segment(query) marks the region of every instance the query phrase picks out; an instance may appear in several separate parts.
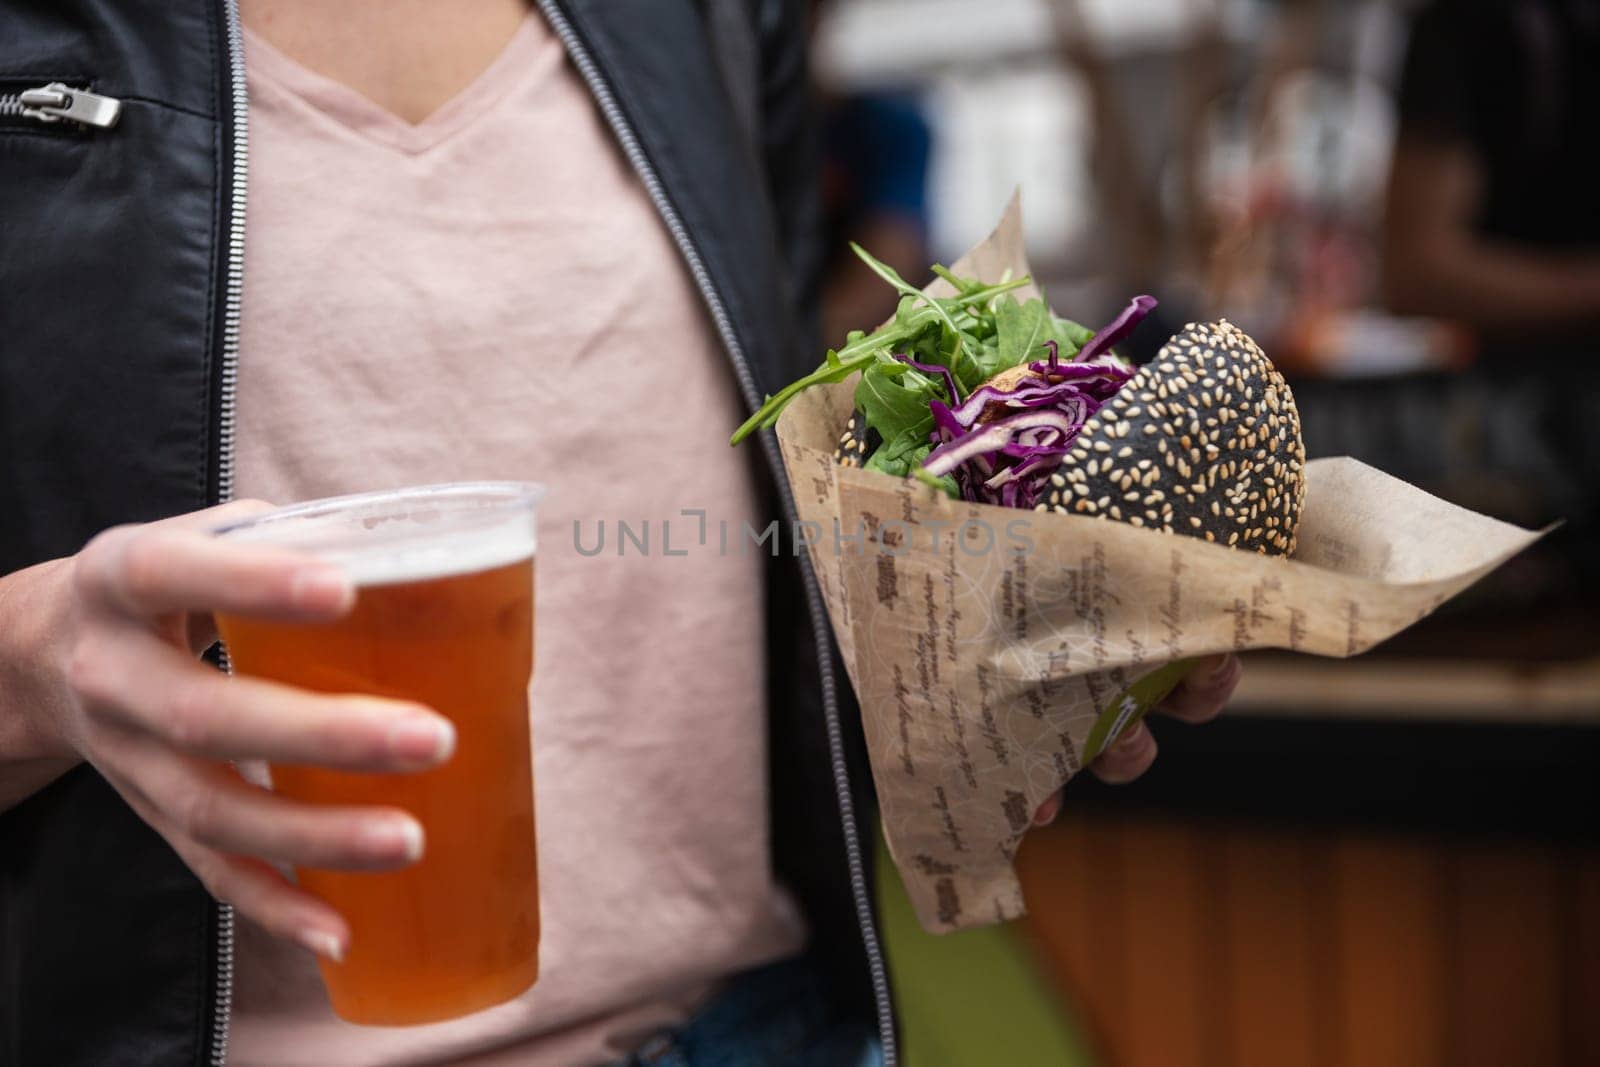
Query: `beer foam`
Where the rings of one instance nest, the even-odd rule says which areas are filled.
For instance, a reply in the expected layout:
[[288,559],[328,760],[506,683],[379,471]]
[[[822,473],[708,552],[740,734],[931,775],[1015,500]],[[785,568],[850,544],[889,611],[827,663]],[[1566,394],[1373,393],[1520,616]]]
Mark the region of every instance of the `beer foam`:
[[341,567],[359,587],[420,581],[486,571],[528,559],[535,555],[536,543],[533,531],[523,522],[520,529],[514,524],[507,524],[501,529],[476,530],[451,536],[448,541],[434,539],[395,542],[380,549],[314,550],[319,557]]
[[227,538],[300,550],[343,569],[356,585],[365,586],[421,581],[491,570],[531,558],[536,553],[536,535],[531,506],[518,506],[518,497],[505,490],[473,497],[465,487],[445,487],[432,493],[425,490],[413,496],[374,494],[301,504],[216,531]]

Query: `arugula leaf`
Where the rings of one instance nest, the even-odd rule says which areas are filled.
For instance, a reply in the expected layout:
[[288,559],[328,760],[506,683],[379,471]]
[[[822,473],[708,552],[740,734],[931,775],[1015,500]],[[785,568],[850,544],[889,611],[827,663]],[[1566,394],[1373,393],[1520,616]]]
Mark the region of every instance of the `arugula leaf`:
[[911,475],[919,481],[943,492],[953,499],[961,499],[959,488],[952,475],[934,476],[919,463],[911,469]]
[[993,339],[974,343],[966,348],[954,369],[966,395],[970,393],[1002,369],[998,346]]
[[1060,358],[1065,359],[1075,354],[1093,338],[1095,331],[1071,320],[1053,316],[1049,316],[1049,333],[1039,341],[1052,340],[1057,341]]
[[864,469],[882,472],[897,477],[913,477],[939,490],[955,500],[961,497],[953,475],[934,477],[922,467],[926,457],[933,447],[926,434],[909,428],[894,439],[886,441],[864,464]]
[[935,264],[930,268],[934,274],[950,283],[960,294],[970,294],[983,288],[983,283],[976,279],[964,278],[957,275],[941,264]]
[[[858,249],[864,261],[904,294],[893,321],[868,334],[852,330],[842,347],[827,352],[821,367],[764,398],[762,405],[731,434],[730,443],[736,445],[760,429],[769,429],[776,423],[784,407],[800,393],[814,385],[838,382],[890,358],[893,352],[914,353],[919,362],[939,363],[953,369],[962,385],[972,389],[984,376],[979,369],[991,361],[987,353],[994,335],[994,315],[989,305],[1001,294],[1028,284],[1030,277],[1008,278],[990,285],[964,281],[957,296],[932,299],[913,289],[895,272]],[[883,429],[869,420],[869,425],[883,433]],[[942,388],[928,396],[943,394]]]
[[921,431],[914,427],[907,427],[904,431],[883,443],[864,464],[865,469],[879,471],[901,477],[908,476],[914,468],[920,467],[932,446],[926,431]]
[[867,425],[879,432],[886,442],[910,430],[918,431],[925,437],[932,429],[933,421],[929,400],[943,395],[944,389],[925,375],[900,362],[887,360],[874,363],[864,371],[855,391],[855,406],[866,414]]
[[[855,242],[850,242],[850,248],[870,269],[907,297],[919,302],[924,302],[937,311],[954,332],[957,328],[942,300],[927,295],[907,282],[891,267],[878,260]],[[902,310],[906,306],[902,303]]]
[[1014,297],[1006,296],[996,302],[995,313],[997,328],[999,370],[1008,369],[1026,361],[1048,339],[1051,316],[1042,299],[1034,298],[1020,304]]

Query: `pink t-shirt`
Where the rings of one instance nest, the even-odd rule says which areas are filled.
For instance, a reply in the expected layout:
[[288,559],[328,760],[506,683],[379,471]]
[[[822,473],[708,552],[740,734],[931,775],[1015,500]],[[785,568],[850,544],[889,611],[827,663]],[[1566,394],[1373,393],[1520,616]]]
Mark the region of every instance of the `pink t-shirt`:
[[[237,493],[281,502],[382,487],[462,479],[534,479],[550,486],[539,527],[536,677],[532,688],[542,925],[540,982],[513,1002],[449,1023],[397,1029],[350,1026],[332,1016],[312,956],[241,919],[229,1062],[236,1064],[595,1064],[622,1056],[651,1034],[682,1020],[730,973],[798,951],[803,923],[771,873],[765,752],[762,554],[719,553],[716,522],[760,524],[750,454],[725,443],[741,415],[728,366],[678,252],[559,44],[541,19],[531,15],[501,56],[467,90],[415,127],[335,82],[308,71],[247,32],[251,158],[238,402]],[[650,553],[618,548],[617,520],[651,528]],[[687,509],[703,509],[713,530],[703,546]],[[663,554],[662,520],[670,520],[673,553]]]

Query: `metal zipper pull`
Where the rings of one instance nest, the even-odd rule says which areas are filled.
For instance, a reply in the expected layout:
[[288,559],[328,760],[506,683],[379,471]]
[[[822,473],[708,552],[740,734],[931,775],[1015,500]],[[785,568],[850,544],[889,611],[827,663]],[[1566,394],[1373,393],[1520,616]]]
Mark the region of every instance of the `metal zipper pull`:
[[51,83],[45,86],[22,91],[17,97],[23,115],[43,122],[54,123],[65,120],[86,126],[109,128],[116,124],[120,116],[121,102],[114,98],[67,86],[61,83]]

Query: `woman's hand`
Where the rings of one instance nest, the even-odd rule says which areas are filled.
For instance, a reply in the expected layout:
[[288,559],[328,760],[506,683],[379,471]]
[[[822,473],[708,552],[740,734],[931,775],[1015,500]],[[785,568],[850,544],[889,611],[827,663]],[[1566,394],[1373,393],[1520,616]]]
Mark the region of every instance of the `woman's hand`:
[[[1155,711],[1194,724],[1207,723],[1220,713],[1235,689],[1242,674],[1242,664],[1236,655],[1232,653],[1203,658]],[[1141,719],[1088,766],[1099,779],[1111,784],[1124,784],[1137,778],[1150,768],[1157,754],[1157,745],[1151,732]],[[1045,825],[1053,821],[1060,811],[1062,794],[1058,792],[1040,805],[1033,818],[1034,825]]]
[[77,555],[3,578],[0,632],[14,621],[13,604],[33,607],[25,637],[0,651],[6,679],[25,675],[26,707],[4,707],[4,715],[25,715],[33,747],[16,762],[88,760],[214,893],[267,928],[334,959],[343,955],[350,933],[339,913],[279,875],[273,863],[356,870],[392,869],[414,863],[424,850],[421,825],[398,808],[311,806],[247,783],[229,763],[257,759],[367,771],[415,771],[443,762],[454,748],[451,723],[421,705],[360,695],[327,695],[221,673],[196,658],[216,638],[212,611],[307,622],[333,620],[351,607],[356,591],[340,570],[283,549],[219,540],[206,528],[268,508],[259,502],[242,502],[148,525],[117,527],[98,536]]

